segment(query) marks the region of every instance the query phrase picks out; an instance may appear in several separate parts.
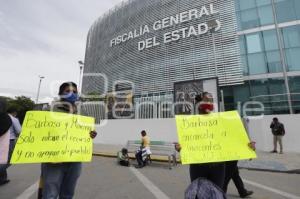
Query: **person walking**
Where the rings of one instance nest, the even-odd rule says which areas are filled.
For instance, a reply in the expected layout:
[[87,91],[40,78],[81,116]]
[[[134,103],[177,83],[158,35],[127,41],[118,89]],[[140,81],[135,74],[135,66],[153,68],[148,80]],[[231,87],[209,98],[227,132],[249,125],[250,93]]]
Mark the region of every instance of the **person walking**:
[[225,163],[225,179],[223,189],[224,192],[227,193],[228,186],[231,179],[232,179],[236,187],[241,198],[245,198],[248,196],[252,195],[254,192],[246,189],[243,182],[242,178],[240,177],[238,165],[238,161],[229,161]]
[[[74,162],[70,163],[58,163],[54,164],[50,163],[43,163],[41,166],[42,193],[42,198],[45,199],[58,199],[56,198],[65,199],[72,199],[74,195],[77,181],[81,173],[82,166],[82,162]],[[51,109],[56,112],[60,112],[72,114],[77,114],[77,108],[75,103],[79,100],[77,88],[76,84],[72,82],[66,82],[61,85],[59,89],[59,93],[60,99],[52,105]],[[95,131],[90,131],[90,138],[95,138],[97,134]]]
[[277,143],[279,143],[280,149],[280,154],[283,154],[283,137],[285,134],[285,130],[284,125],[280,122],[279,122],[278,118],[275,117],[270,125],[271,130],[273,135],[273,143],[274,147],[271,153],[277,153]]
[[[253,194],[254,192],[246,189],[242,179],[240,176],[238,165],[238,161],[229,161],[225,163],[225,179],[223,189],[224,192],[227,193],[228,185],[232,179],[236,187],[241,198],[245,198]],[[248,118],[244,118],[243,122],[245,129],[249,137],[249,133],[248,124],[249,120]],[[256,142],[250,142],[248,146],[253,150],[255,151],[256,150],[255,143]]]

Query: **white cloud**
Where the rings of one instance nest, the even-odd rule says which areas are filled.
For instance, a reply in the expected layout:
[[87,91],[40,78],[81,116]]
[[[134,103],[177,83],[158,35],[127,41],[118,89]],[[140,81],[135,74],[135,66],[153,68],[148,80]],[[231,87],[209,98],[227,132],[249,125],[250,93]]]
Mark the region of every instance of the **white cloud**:
[[[51,86],[53,82],[70,81],[78,82],[79,76],[79,67],[77,62],[84,59],[85,45],[87,33],[90,27],[97,18],[122,0],[93,0],[85,1],[67,0],[35,1],[11,0],[4,3],[0,1],[0,27],[0,92],[10,96],[23,95],[29,96],[35,99],[39,80],[37,75],[42,75],[46,77],[42,82],[41,97],[47,100],[51,99]],[[57,92],[52,91],[52,94]]]
[[14,96],[10,93],[1,93],[0,91],[0,96],[8,97],[13,98]]

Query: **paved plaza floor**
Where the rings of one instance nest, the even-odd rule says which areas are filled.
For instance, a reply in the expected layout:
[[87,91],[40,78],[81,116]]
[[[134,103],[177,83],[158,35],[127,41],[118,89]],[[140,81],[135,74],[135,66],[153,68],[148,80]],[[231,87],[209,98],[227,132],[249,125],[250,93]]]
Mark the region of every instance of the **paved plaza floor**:
[[[292,153],[288,152],[283,154],[276,154],[268,152],[261,151],[257,151],[257,159],[254,159],[250,161],[249,160],[239,161],[239,166],[243,168],[254,170],[270,171],[275,172],[280,172],[299,173],[300,175],[300,153]],[[117,152],[124,146],[118,145],[98,144],[94,144],[94,154],[97,154],[101,156],[116,156]],[[167,157],[163,158],[159,157],[158,159],[162,159],[167,160]],[[178,155],[178,160],[179,158],[179,153]]]
[[[184,192],[189,183],[188,166],[179,165],[171,170],[168,169],[168,164],[164,163],[153,162],[150,166],[138,170],[133,167],[130,168],[118,166],[114,158],[94,157],[92,163],[85,164],[76,190],[76,199],[155,199],[183,199]],[[254,199],[300,199],[300,191],[299,187],[300,181],[300,174],[292,174],[268,172],[257,171],[241,170],[241,174],[244,179],[247,189],[253,190],[256,193],[251,197]],[[36,199],[37,183],[40,173],[40,165],[35,165],[16,165],[9,168],[9,176],[11,181],[9,184],[0,187],[0,199]],[[239,198],[236,190],[231,182],[228,195],[230,199]]]

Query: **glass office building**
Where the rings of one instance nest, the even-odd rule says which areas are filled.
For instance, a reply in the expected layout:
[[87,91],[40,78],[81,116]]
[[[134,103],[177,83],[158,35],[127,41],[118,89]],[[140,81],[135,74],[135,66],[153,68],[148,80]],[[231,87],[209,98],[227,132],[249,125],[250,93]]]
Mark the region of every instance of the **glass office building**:
[[[237,109],[249,101],[262,103],[264,107],[264,114],[271,114],[300,113],[300,0],[150,0],[130,0],[121,4],[97,20],[90,30],[88,35],[83,82],[83,93],[88,94],[108,91],[112,91],[118,83],[130,82],[134,88],[134,102],[153,101],[160,103],[166,100],[173,101],[173,86],[175,82],[194,80],[210,77],[218,77],[220,89],[224,95],[225,110]],[[100,75],[90,75],[95,73],[105,74],[105,77]],[[191,31],[196,34],[189,37]],[[163,117],[159,114],[151,117]],[[204,31],[200,34],[200,28]],[[198,34],[191,27],[195,28]],[[181,34],[177,34],[179,29]]]
[[226,104],[225,105],[227,109],[232,109],[236,107],[238,102],[242,103],[249,100],[261,101],[264,105],[266,114],[300,113],[300,107],[300,40],[300,0],[235,0],[236,14],[238,22],[238,32],[240,43],[240,51],[242,62],[244,81],[244,85],[224,88],[224,92]]

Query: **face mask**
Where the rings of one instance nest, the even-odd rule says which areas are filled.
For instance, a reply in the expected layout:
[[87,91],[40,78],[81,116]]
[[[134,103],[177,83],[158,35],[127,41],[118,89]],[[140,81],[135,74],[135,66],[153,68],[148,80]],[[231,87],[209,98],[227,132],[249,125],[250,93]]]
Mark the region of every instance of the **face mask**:
[[213,111],[214,109],[214,108],[213,104],[209,104],[205,103],[207,104],[201,104],[200,106],[200,110],[205,114],[206,114]]
[[62,98],[66,101],[72,103],[74,103],[79,100],[79,97],[77,93],[76,93],[70,92],[72,93],[64,93]]

